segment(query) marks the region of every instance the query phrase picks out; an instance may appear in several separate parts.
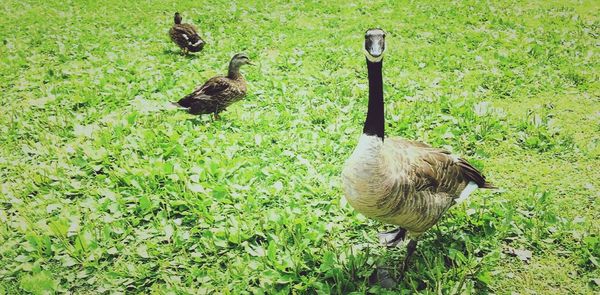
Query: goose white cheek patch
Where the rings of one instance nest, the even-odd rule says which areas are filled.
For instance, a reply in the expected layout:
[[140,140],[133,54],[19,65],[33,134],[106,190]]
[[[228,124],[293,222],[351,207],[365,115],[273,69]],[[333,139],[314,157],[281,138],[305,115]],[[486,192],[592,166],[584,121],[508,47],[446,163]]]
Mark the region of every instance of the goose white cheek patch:
[[365,55],[370,62],[380,62],[383,58],[383,54],[378,57],[374,57],[365,49],[364,48]]

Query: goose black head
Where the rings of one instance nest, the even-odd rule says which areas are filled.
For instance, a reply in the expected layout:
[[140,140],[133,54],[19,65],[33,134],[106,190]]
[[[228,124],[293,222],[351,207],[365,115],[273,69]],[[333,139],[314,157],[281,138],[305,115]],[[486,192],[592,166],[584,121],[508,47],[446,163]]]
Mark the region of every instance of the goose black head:
[[239,66],[248,64],[249,65],[254,65],[250,60],[246,53],[239,53],[237,54],[235,54],[232,58],[230,64],[235,67],[239,67]]
[[370,29],[366,31],[365,36],[365,54],[367,58],[370,62],[379,62],[382,60],[385,49],[385,39],[386,33],[382,29],[376,28],[374,29]]
[[174,23],[177,24],[181,24],[182,18],[180,14],[178,13],[180,12],[176,12],[174,16]]

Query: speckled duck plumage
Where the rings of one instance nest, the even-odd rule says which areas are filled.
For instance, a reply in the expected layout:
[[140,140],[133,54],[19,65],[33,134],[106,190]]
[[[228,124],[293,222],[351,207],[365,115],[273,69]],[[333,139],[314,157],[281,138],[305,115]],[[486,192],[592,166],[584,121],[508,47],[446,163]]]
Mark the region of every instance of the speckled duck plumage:
[[199,35],[197,31],[196,27],[190,24],[181,24],[182,19],[180,14],[177,12],[174,17],[174,24],[169,31],[169,35],[172,41],[178,45],[182,49],[183,53],[192,52],[198,52],[202,50],[205,46],[205,42]]
[[176,105],[187,109],[189,113],[198,115],[201,114],[207,114],[214,113],[216,118],[220,112],[224,110],[229,106],[245,97],[247,90],[246,81],[240,71],[240,67],[246,64],[252,64],[246,54],[241,53],[233,56],[229,64],[228,76],[218,76],[211,78],[195,90],[178,101]]

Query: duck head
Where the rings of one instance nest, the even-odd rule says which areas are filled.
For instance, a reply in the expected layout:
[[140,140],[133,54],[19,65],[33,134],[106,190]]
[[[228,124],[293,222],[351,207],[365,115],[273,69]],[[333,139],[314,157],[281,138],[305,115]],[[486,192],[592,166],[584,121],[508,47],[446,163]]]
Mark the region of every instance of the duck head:
[[178,13],[180,12],[176,12],[174,16],[174,23],[177,24],[181,24],[182,18],[180,14]]
[[385,50],[385,39],[386,33],[382,29],[377,28],[373,29],[366,30],[365,37],[365,54],[367,58],[370,62],[380,62],[383,58],[383,54]]
[[243,65],[254,65],[250,60],[246,53],[238,53],[233,56],[230,63],[230,66],[234,68],[238,68],[242,66]]

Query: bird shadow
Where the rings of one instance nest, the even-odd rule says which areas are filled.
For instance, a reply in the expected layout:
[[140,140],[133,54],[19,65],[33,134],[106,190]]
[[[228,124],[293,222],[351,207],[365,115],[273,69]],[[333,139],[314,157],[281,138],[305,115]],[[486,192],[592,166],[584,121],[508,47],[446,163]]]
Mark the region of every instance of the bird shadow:
[[177,56],[185,58],[191,60],[198,58],[198,56],[197,55],[188,53],[189,54],[183,54],[182,51],[178,50],[166,49],[164,51],[163,49],[163,54],[173,56]]
[[199,125],[206,126],[213,126],[216,128],[225,129],[234,127],[238,127],[233,123],[223,118],[218,119],[214,119],[212,118],[212,114],[203,114],[199,115],[194,115],[194,117],[188,118],[187,117],[186,122],[188,122],[194,126],[201,126]]
[[478,281],[477,277],[481,272],[485,272],[487,267],[485,265],[494,259],[494,252],[492,246],[486,246],[486,240],[493,239],[496,233],[483,229],[480,225],[471,223],[457,223],[453,216],[446,222],[439,224],[432,228],[420,238],[416,251],[405,273],[399,273],[399,266],[406,254],[406,244],[402,243],[393,248],[384,248],[375,259],[376,263],[368,283],[385,289],[414,288],[414,292],[432,288],[431,278],[444,279],[437,277],[439,273],[451,274],[450,280],[456,280],[461,281],[461,288],[465,279],[469,279],[479,291],[485,292],[488,288],[486,284]]
[[213,120],[207,120],[201,116],[196,115],[195,117],[189,118],[186,119],[186,122],[188,122],[193,126],[195,127],[200,126],[205,126],[215,122],[211,121]]

